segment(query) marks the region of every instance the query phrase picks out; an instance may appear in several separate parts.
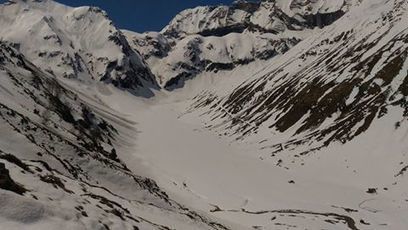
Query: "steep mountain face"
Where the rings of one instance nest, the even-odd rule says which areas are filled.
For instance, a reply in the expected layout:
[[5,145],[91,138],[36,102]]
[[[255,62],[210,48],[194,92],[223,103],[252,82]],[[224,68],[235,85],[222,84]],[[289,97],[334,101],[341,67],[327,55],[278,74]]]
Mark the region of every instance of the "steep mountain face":
[[257,31],[276,33],[282,32],[285,30],[301,30],[305,28],[323,27],[330,24],[346,12],[352,4],[352,1],[281,1],[269,0],[256,2],[243,1],[236,1],[230,6],[208,7],[198,7],[194,9],[183,11],[173,19],[167,27],[163,29],[162,33],[175,37],[180,36],[182,37],[191,34],[197,34],[205,36],[221,36],[233,32],[242,33],[245,29]]
[[124,137],[123,128],[111,112],[102,110],[88,98],[78,94],[62,84],[52,75],[43,71],[28,60],[8,43],[0,42],[0,202],[1,206],[0,219],[2,229],[33,229],[45,227],[53,229],[167,229],[167,224],[186,229],[225,229],[225,227],[207,219],[175,202],[150,179],[135,174],[117,157],[122,154],[116,148]]
[[139,34],[127,31],[125,33],[134,48],[140,51],[159,80],[160,84],[169,90],[183,86],[185,80],[190,79],[202,72],[217,72],[221,70],[231,70],[238,66],[261,60],[267,60],[286,52],[292,47],[319,28],[329,25],[340,17],[353,5],[357,4],[357,1],[313,1],[309,2],[299,1],[262,1],[258,2],[236,1],[230,6],[205,6],[186,10],[177,15],[160,33],[153,33]]
[[95,81],[102,81],[113,84],[119,87],[149,94],[149,88],[157,88],[157,84],[150,70],[136,51],[132,50],[122,32],[116,28],[103,10],[93,7],[87,7],[71,8],[49,0],[34,1],[14,0],[0,6],[0,38],[11,43],[43,70],[55,76],[79,80],[85,83],[91,83]]
[[[256,136],[262,138],[263,148],[275,154],[280,153],[292,156],[288,161],[296,160],[336,142],[345,143],[369,131],[374,124],[386,122],[386,126],[398,130],[406,120],[408,112],[407,103],[407,64],[407,37],[407,2],[398,0],[392,1],[379,1],[366,1],[360,6],[353,9],[332,26],[300,43],[286,54],[270,63],[253,77],[230,91],[223,89],[206,91],[197,97],[191,109],[202,108],[208,112],[208,118],[219,130],[229,130],[228,133],[238,139],[244,139]],[[361,12],[371,12],[365,15]]]

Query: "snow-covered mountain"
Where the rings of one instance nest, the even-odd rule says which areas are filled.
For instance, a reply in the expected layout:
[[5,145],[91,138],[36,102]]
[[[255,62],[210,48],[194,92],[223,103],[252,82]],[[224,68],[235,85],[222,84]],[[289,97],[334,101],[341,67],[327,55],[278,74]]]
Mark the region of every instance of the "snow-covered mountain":
[[137,33],[118,29],[103,10],[93,7],[68,7],[50,0],[13,0],[0,6],[0,207],[0,229],[255,229],[334,229],[359,230],[406,229],[408,210],[407,182],[408,51],[408,2],[404,0],[285,0],[236,1],[229,6],[203,6],[181,12],[160,32]]
[[[71,8],[52,1],[12,1],[0,6],[0,200],[0,229],[154,229],[228,229],[215,220],[192,210],[175,201],[163,191],[142,167],[142,163],[127,165],[123,157],[132,154],[135,131],[130,122],[125,117],[97,98],[96,94],[102,91],[107,95],[110,86],[114,92],[117,87],[133,95],[152,96],[152,89],[158,89],[155,79],[139,54],[130,48],[122,33],[116,29],[103,11],[92,7]],[[137,173],[129,168],[139,168]]]
[[177,15],[160,33],[151,33],[139,34],[127,31],[124,32],[133,47],[140,51],[157,77],[160,84],[167,89],[172,89],[182,87],[185,80],[190,79],[203,71],[216,72],[220,70],[230,70],[240,65],[244,65],[259,60],[267,60],[286,52],[300,41],[333,22],[344,14],[351,6],[356,5],[358,1],[313,1],[309,2],[299,1],[262,1],[258,2],[236,1],[230,6],[205,6],[186,10]]
[[135,89],[140,93],[142,88],[149,94],[149,88],[157,89],[157,85],[151,72],[138,53],[131,49],[126,39],[121,31],[117,29],[104,11],[95,7],[85,7],[73,8],[48,0],[33,1],[15,0],[2,5],[0,9],[0,39],[10,42],[36,65],[43,70],[55,76],[79,80],[87,84],[94,81],[104,81],[130,90]]

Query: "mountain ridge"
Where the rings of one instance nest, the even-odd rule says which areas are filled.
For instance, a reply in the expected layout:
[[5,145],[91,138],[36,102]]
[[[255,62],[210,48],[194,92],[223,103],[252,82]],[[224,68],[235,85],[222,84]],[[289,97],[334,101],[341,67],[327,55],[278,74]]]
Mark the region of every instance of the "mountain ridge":
[[311,9],[306,10],[294,0],[287,8],[283,1],[262,1],[256,2],[238,1],[229,6],[204,6],[185,10],[180,13],[159,33],[149,33],[141,34],[125,32],[133,47],[141,52],[147,61],[163,87],[170,90],[183,87],[185,81],[193,78],[198,74],[208,71],[230,70],[239,65],[244,65],[259,60],[267,60],[284,53],[306,37],[313,33],[313,28],[320,28],[329,25],[342,16],[349,7],[356,5],[358,1],[344,1],[339,7],[334,4],[334,8],[327,5],[324,12],[318,12],[317,8],[326,5],[327,1],[310,2]]

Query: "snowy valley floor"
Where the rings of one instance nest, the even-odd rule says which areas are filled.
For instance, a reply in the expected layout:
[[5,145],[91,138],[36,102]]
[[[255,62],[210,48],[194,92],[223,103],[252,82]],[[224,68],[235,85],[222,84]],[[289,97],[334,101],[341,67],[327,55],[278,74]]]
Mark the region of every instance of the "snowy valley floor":
[[[367,187],[371,185],[370,176],[357,176],[351,171],[343,170],[348,155],[321,154],[319,158],[313,155],[310,165],[292,170],[286,170],[275,166],[273,161],[265,160],[258,154],[258,150],[253,146],[231,141],[203,128],[201,121],[193,116],[183,117],[183,113],[190,102],[187,97],[161,93],[153,99],[142,99],[122,93],[110,87],[100,86],[94,93],[93,103],[108,119],[113,120],[122,125],[122,131],[128,134],[118,141],[122,153],[121,158],[134,173],[151,177],[174,199],[204,213],[214,216],[232,229],[398,229],[404,230],[408,223],[404,217],[408,215],[408,202],[407,193],[400,189],[406,187],[406,183],[383,194],[381,187],[378,194],[367,194]],[[382,181],[381,176],[371,175],[372,179]],[[109,106],[113,111],[106,112]],[[358,160],[354,166],[358,167]]]

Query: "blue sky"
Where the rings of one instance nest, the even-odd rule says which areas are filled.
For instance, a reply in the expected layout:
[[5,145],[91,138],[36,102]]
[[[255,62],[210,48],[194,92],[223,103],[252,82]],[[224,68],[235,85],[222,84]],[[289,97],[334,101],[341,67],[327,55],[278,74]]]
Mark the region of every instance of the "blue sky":
[[[119,27],[123,29],[127,29],[139,32],[150,31],[156,31],[160,30],[179,12],[184,9],[202,5],[206,5],[229,4],[233,2],[233,0],[57,0],[57,1],[66,5],[75,6],[79,6],[88,5],[97,6],[107,11],[110,17],[115,23]],[[0,2],[5,2],[5,0],[0,0]]]

